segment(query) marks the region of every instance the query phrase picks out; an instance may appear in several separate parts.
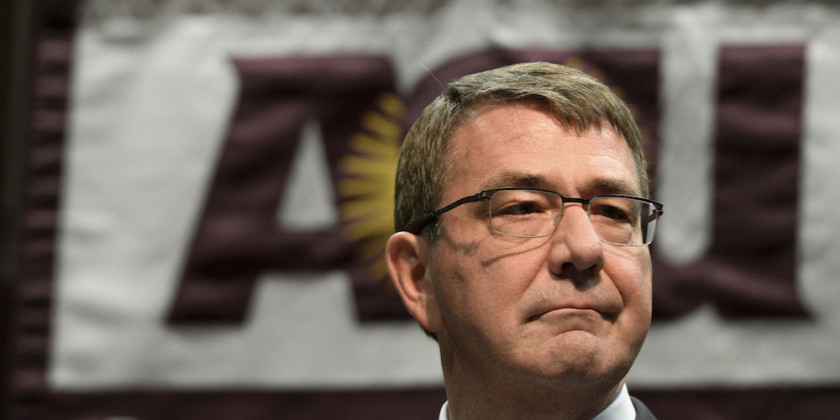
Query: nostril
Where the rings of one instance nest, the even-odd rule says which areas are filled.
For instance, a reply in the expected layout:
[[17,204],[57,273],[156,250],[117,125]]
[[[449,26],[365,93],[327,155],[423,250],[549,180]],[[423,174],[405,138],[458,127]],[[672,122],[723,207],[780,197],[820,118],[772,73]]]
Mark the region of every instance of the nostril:
[[593,265],[582,269],[580,269],[571,262],[566,262],[561,265],[560,272],[555,274],[555,279],[560,280],[566,280],[571,281],[575,288],[582,291],[594,287],[599,282],[599,277],[597,274],[597,266]]

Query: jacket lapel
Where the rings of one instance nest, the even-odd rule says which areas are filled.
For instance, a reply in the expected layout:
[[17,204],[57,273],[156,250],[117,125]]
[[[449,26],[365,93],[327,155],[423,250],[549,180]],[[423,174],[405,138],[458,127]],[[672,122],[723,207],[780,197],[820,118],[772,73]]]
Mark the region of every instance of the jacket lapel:
[[654,416],[646,406],[639,400],[631,396],[631,400],[636,411],[636,420],[657,420]]

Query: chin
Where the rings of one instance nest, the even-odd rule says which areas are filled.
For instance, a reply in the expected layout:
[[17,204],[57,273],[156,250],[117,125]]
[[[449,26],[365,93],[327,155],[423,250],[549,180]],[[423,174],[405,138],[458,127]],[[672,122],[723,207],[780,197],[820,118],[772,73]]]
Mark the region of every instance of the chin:
[[606,353],[603,348],[592,343],[583,343],[579,342],[571,343],[567,342],[563,345],[554,347],[547,357],[542,368],[537,368],[538,374],[543,376],[547,380],[567,390],[571,388],[577,389],[599,383],[615,384],[625,377],[633,362],[633,357],[622,357],[619,355],[623,353],[611,347]]

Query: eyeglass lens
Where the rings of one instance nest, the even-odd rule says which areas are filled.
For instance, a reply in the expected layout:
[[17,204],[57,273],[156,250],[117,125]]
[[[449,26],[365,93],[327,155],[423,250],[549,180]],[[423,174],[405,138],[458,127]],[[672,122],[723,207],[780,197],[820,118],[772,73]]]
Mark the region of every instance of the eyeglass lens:
[[[560,220],[564,206],[562,196],[547,191],[524,190],[501,190],[491,194],[489,206],[490,227],[497,233],[518,237],[543,237],[552,233]],[[596,196],[590,200],[588,207],[589,217],[594,230],[603,241],[623,245],[645,245],[652,241],[658,214],[654,206],[646,201],[630,197]]]

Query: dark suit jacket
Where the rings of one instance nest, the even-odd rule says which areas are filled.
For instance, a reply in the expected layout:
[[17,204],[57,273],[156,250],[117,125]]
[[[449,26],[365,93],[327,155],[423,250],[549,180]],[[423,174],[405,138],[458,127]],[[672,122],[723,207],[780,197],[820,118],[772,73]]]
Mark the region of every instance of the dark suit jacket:
[[647,407],[639,400],[631,396],[631,400],[636,411],[636,420],[656,420],[656,419]]

